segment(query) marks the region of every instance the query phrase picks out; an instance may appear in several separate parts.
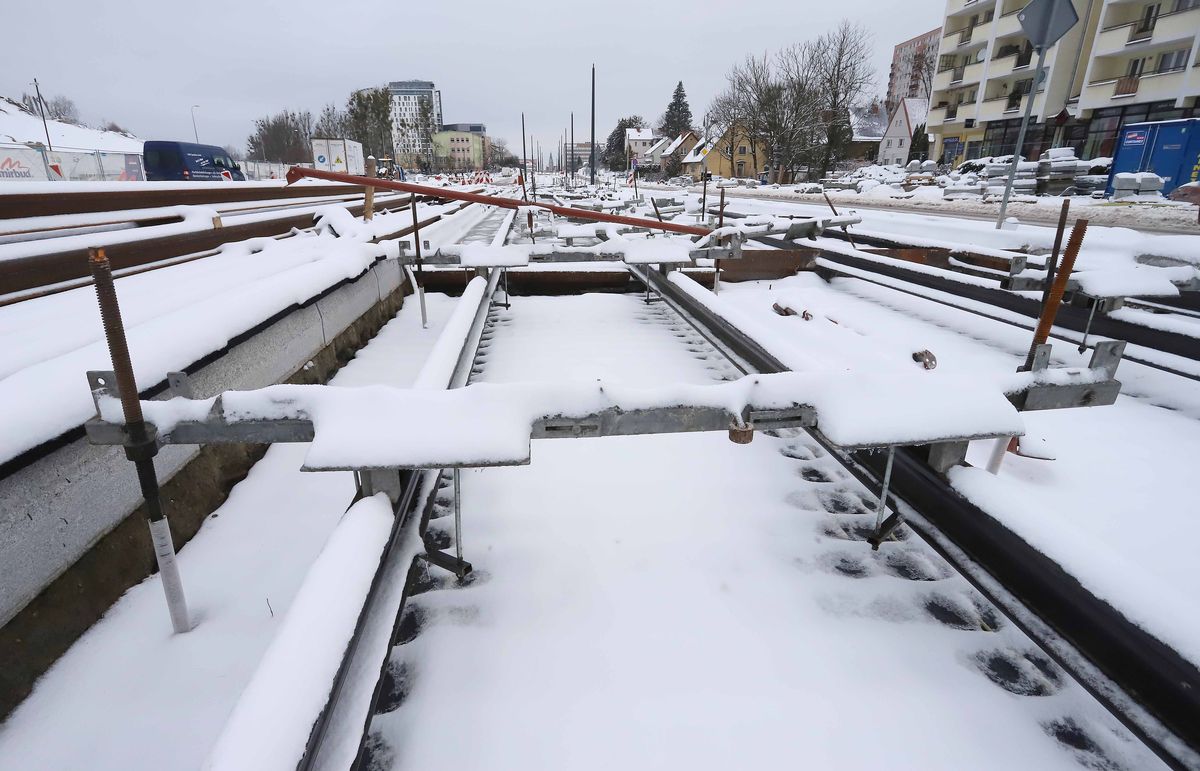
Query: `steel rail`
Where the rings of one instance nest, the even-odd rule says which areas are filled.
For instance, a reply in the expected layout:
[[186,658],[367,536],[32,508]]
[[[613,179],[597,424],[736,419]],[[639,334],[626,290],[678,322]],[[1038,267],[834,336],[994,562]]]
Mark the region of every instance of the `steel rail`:
[[[838,253],[822,251],[822,258],[841,265],[875,273],[980,302],[1036,319],[1040,316],[1041,306],[1040,299],[1032,299],[1001,289],[980,286],[908,269],[904,267]],[[1200,361],[1200,339],[1172,332],[1154,329],[1096,314],[1091,322],[1090,334],[1124,340],[1128,343],[1194,360]],[[1065,304],[1061,305],[1054,325],[1082,334],[1087,328],[1091,309]],[[794,244],[780,238],[757,236],[752,239],[781,249],[794,248]]]
[[[117,272],[186,255],[213,251],[227,243],[254,238],[275,237],[312,227],[315,219],[313,211],[250,222],[112,244],[105,247],[114,271]],[[51,253],[11,259],[0,264],[0,296],[29,291],[62,283],[88,278],[87,248],[78,248]],[[354,216],[362,216],[366,206],[360,203],[346,208]],[[392,209],[396,211],[409,208],[406,202]]]
[[[892,497],[921,516],[908,521],[910,526],[1157,755],[1174,769],[1200,769],[1200,669],[1088,590],[1063,567],[956,492],[951,485],[928,466],[918,448],[896,448],[890,486]],[[652,270],[630,267],[632,274],[655,291],[694,328],[745,371],[746,365],[760,372],[780,372],[787,368],[762,346]],[[878,489],[884,472],[886,453],[846,452],[832,445],[817,432],[809,432],[868,489]]]
[[[380,611],[380,596],[386,588],[381,577],[396,570],[400,561],[410,554],[398,547],[411,521],[423,519],[414,515],[429,505],[444,469],[403,471],[403,493],[395,509],[396,518],[392,533],[359,615],[353,635],[340,664],[326,703],[313,727],[303,756],[297,766],[297,771],[310,771],[325,767],[330,759],[325,755],[330,727],[344,715],[363,705],[348,704],[345,699],[350,679],[362,670],[377,672],[374,688],[366,708],[353,766],[358,767],[361,763],[369,729],[382,693],[385,673],[409,592],[412,575],[411,570],[393,621],[387,644],[378,662],[374,662],[374,652],[362,649],[371,615]],[[465,385],[476,358],[492,300],[501,276],[501,269],[494,268],[489,271],[488,282],[473,316],[472,324],[465,336],[447,387],[456,388]],[[417,494],[423,489],[429,493],[425,497]]]
[[706,236],[713,231],[709,228],[628,216],[617,215],[572,207],[434,187],[390,180],[375,180],[347,174],[297,167],[292,167],[287,174],[287,181],[291,183],[306,177],[357,184],[365,184],[369,181],[372,186],[418,194],[431,195],[513,209],[533,207],[545,209],[561,216],[627,225],[690,235]]
[[242,185],[236,182],[205,187],[201,186],[158,189],[139,187],[101,191],[71,191],[69,185],[59,185],[50,193],[0,193],[0,219],[9,219],[180,206],[259,201],[278,199],[342,195],[363,195],[365,187],[360,181],[349,187],[343,184],[292,186]]

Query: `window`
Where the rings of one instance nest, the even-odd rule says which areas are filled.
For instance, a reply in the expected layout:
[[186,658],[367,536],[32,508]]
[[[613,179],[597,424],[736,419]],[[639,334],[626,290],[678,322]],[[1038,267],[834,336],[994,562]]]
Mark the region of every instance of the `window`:
[[747,147],[743,145],[740,145],[738,149],[738,154],[741,155],[745,155],[747,152]]
[[892,147],[892,141],[893,140],[889,139],[887,140],[886,141],[886,147],[888,148]]
[[1189,49],[1178,49],[1178,50],[1166,52],[1160,55],[1156,72],[1171,72],[1181,70],[1186,68],[1187,60]]
[[898,141],[898,147],[903,149],[905,142],[904,138],[899,138]]

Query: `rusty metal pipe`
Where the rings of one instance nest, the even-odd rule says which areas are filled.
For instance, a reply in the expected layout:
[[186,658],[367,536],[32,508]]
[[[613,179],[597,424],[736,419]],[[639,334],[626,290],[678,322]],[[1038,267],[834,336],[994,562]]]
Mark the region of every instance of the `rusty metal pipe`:
[[1045,343],[1053,325],[1075,262],[1081,247],[1088,225],[1088,219],[1079,219],[1073,227],[1061,263],[1056,274],[1048,296],[1042,310],[1025,364],[1022,370],[1029,371],[1033,365],[1033,361],[1037,347]]
[[292,166],[287,175],[288,184],[293,183],[304,177],[316,178],[353,184],[370,184],[378,187],[418,194],[514,209],[526,206],[542,208],[564,217],[571,217],[691,235],[704,236],[712,232],[709,228],[606,213],[551,204],[447,189],[390,180],[369,180],[363,177],[341,173]]

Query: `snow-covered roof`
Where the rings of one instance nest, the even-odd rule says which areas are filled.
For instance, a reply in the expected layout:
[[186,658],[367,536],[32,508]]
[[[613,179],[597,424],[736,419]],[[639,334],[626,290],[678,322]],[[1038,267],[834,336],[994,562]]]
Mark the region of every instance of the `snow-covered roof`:
[[707,154],[711,145],[718,140],[714,136],[707,139],[704,139],[697,143],[683,160],[682,163],[693,163],[702,161]]
[[881,104],[876,102],[860,107],[850,107],[849,112],[849,117],[853,132],[853,141],[862,142],[881,141],[888,127],[888,117]]
[[47,128],[49,130],[50,140],[55,149],[94,150],[117,152],[142,153],[143,141],[136,137],[118,132],[105,131],[48,119],[44,129],[41,117],[28,111],[18,103],[6,97],[0,97],[0,143],[23,144],[33,142],[45,144]]
[[675,152],[692,132],[688,131],[682,133],[672,141],[670,145],[662,152],[662,156],[668,156]]
[[929,106],[928,98],[909,97],[902,100],[902,107],[905,111],[908,117],[909,126],[910,130],[914,130],[918,127],[926,123]]
[[[662,138],[644,152],[643,155],[647,157],[652,157],[655,153],[658,150],[669,141],[668,138]],[[662,153],[666,155],[666,152]]]
[[652,129],[626,128],[626,141],[633,141],[640,140],[645,141],[650,141],[654,139],[653,133]]

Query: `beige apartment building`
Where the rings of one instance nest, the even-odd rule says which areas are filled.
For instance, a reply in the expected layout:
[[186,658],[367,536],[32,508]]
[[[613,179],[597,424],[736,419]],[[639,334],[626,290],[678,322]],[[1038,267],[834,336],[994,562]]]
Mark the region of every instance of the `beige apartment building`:
[[1050,147],[1072,146],[1080,158],[1111,157],[1120,126],[1137,122],[1200,116],[1200,61],[1200,0],[1071,0],[1081,21],[1047,52],[1045,77],[1034,91],[1036,56],[1016,17],[1029,0],[948,0],[927,125],[932,137],[930,158],[947,163],[1014,152],[1026,99],[1033,98],[1031,122],[1022,154],[1031,159]]

